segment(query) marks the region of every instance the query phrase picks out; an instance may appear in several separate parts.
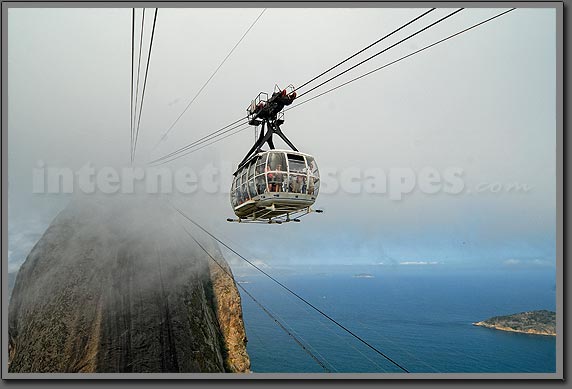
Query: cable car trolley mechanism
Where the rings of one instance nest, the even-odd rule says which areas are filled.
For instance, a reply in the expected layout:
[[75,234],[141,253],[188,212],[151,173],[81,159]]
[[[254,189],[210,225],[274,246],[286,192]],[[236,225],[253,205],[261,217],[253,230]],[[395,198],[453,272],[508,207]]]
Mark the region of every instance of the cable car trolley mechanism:
[[[311,208],[317,198],[320,182],[320,176],[314,156],[300,152],[284,134],[280,128],[284,121],[283,108],[293,102],[296,97],[295,88],[291,85],[284,90],[276,86],[272,97],[262,91],[247,108],[248,124],[261,127],[260,133],[255,143],[240,163],[234,175],[231,191],[231,204],[238,219],[226,219],[231,222],[259,222],[279,224],[292,221],[299,222],[301,217],[312,212],[323,212]],[[278,135],[292,150],[275,149],[273,141],[273,134]],[[261,148],[267,143],[270,149],[265,151]]]

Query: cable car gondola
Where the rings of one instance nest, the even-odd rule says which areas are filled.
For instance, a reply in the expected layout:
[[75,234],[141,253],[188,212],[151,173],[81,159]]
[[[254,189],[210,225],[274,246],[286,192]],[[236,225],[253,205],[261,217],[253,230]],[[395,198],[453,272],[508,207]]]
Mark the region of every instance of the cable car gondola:
[[[292,85],[282,90],[277,87],[271,97],[262,92],[251,103],[247,109],[249,124],[261,127],[260,135],[235,172],[230,194],[232,207],[238,219],[227,219],[228,221],[280,223],[292,221],[300,221],[300,217],[314,211],[322,212],[311,208],[317,198],[320,182],[319,172],[314,156],[300,152],[282,132],[279,126],[284,122],[282,110],[286,105],[290,105],[297,95]],[[292,150],[275,149],[272,137],[276,133]],[[265,151],[261,148],[266,142],[271,150]]]

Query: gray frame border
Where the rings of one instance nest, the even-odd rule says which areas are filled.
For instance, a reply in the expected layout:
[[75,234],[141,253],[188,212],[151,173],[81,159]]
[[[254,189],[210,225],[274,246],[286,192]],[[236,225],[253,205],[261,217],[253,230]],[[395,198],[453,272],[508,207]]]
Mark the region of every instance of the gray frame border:
[[[73,0],[52,1],[42,1],[2,2],[1,17],[2,39],[2,229],[2,348],[1,356],[2,366],[2,380],[41,379],[63,379],[67,380],[88,379],[200,379],[248,380],[257,379],[357,379],[361,380],[382,379],[406,379],[410,380],[427,379],[433,380],[480,379],[531,379],[536,380],[549,379],[564,380],[564,212],[564,191],[563,114],[564,88],[563,59],[564,16],[563,3],[557,1],[509,2],[499,1],[483,2],[435,1],[421,2],[415,1],[389,2],[369,1],[349,2],[345,1],[321,2],[230,2],[150,1],[117,2],[101,1],[78,2]],[[250,374],[208,373],[13,373],[7,372],[8,342],[8,304],[7,300],[8,248],[8,237],[5,232],[8,228],[8,108],[8,77],[7,54],[8,32],[8,9],[13,8],[32,8],[36,7],[57,8],[121,8],[142,7],[181,8],[221,7],[236,8],[311,8],[409,8],[434,6],[444,8],[461,6],[467,8],[552,8],[556,10],[556,190],[557,215],[556,252],[557,318],[556,373],[415,373],[411,374],[395,373],[255,373]]]

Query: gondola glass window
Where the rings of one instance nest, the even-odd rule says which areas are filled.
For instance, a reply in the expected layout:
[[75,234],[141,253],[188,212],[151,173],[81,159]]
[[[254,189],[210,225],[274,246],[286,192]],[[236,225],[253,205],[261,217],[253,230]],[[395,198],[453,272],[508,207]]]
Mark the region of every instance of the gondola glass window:
[[320,180],[318,167],[316,163],[314,158],[310,156],[306,156],[308,166],[307,170],[308,174],[308,185],[307,190],[309,195],[317,195],[319,190]]
[[291,154],[287,154],[288,158],[289,174],[289,184],[288,191],[292,193],[301,193],[305,194],[307,189],[307,168],[304,155]]
[[231,202],[235,208],[250,200],[258,201],[258,196],[273,193],[274,197],[280,193],[300,194],[314,196],[318,194],[320,179],[317,164],[312,156],[294,152],[271,150],[260,154],[254,157],[237,172],[231,188]]
[[237,181],[238,180],[234,179],[232,184],[231,191],[231,202],[233,207],[236,207],[238,204],[238,202],[236,194],[236,187]]
[[241,178],[240,183],[241,181],[240,189],[239,193],[240,193],[239,201],[241,204],[250,199],[250,197],[248,191],[247,180],[247,176],[248,170],[244,169],[241,175]]
[[248,187],[250,195],[251,198],[256,196],[257,194],[254,178],[255,174],[256,160],[254,160],[250,165],[248,171]]
[[267,174],[268,186],[270,192],[280,192],[284,191],[284,184],[286,180],[287,174],[287,166],[285,156],[283,152],[270,152],[268,158]]
[[255,172],[255,178],[256,194],[260,195],[268,191],[268,189],[265,172],[266,170],[266,164],[268,156],[267,154],[264,154],[255,158],[253,163],[256,165]]

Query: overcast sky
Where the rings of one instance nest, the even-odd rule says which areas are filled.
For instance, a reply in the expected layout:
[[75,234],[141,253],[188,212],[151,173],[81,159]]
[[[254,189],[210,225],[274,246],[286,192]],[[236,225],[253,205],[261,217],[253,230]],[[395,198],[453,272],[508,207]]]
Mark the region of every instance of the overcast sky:
[[[322,171],[410,168],[461,169],[465,190],[459,194],[425,194],[417,188],[397,202],[385,194],[321,193],[315,205],[326,213],[308,216],[300,223],[278,226],[229,224],[224,221],[233,215],[227,195],[233,170],[253,143],[254,133],[250,129],[165,166],[174,169],[188,166],[199,171],[206,166],[223,167],[222,193],[178,196],[175,202],[249,255],[270,263],[380,263],[421,262],[460,266],[553,266],[555,259],[555,154],[556,140],[555,11],[551,9],[520,9],[287,112],[283,130],[300,150],[314,155]],[[8,15],[9,240],[11,269],[17,267],[52,219],[71,197],[32,194],[32,170],[41,159],[48,166],[78,169],[91,161],[97,168],[129,166],[131,62],[131,9],[10,9]],[[268,9],[158,148],[150,151],[263,9],[160,9],[158,15],[142,114],[136,164],[140,166],[245,116],[245,108],[260,91],[272,92],[274,85],[300,84],[424,12],[420,9]],[[328,84],[332,87],[505,10],[501,9],[467,9]],[[369,56],[454,10],[439,9],[355,59]],[[474,193],[479,184],[527,184],[531,190]],[[146,61],[154,9],[146,9],[142,70]],[[328,89],[324,86],[307,97]],[[140,23],[140,9],[135,18]]]

